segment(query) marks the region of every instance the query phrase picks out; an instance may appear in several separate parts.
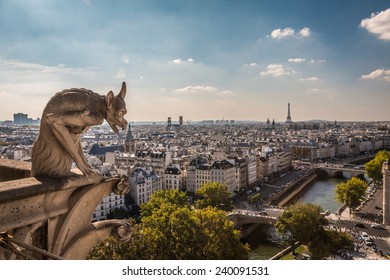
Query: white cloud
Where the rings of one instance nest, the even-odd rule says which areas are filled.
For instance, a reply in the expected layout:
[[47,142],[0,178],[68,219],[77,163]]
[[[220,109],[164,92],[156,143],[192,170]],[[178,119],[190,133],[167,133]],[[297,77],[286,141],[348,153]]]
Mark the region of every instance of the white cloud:
[[311,34],[310,29],[306,27],[305,27],[299,31],[298,34],[302,37],[309,37]]
[[127,71],[125,69],[121,68],[118,70],[118,72],[115,78],[117,79],[121,79],[126,78]]
[[323,59],[316,60],[312,59],[311,58],[310,63],[319,63],[317,64],[321,63],[325,63],[327,61]]
[[305,61],[307,59],[303,58],[292,58],[288,59],[288,62],[299,63],[301,63]]
[[364,79],[379,80],[384,80],[388,82],[390,82],[390,70],[378,69],[366,75],[362,75],[363,80]]
[[300,30],[296,32],[295,30],[290,27],[286,27],[288,28],[280,29],[276,29],[271,32],[271,37],[275,39],[283,39],[288,37],[303,38],[309,37],[311,34],[310,29],[307,27],[305,27]]
[[182,88],[174,90],[179,93],[188,94],[201,94],[210,93],[215,94],[219,96],[228,96],[233,95],[233,92],[229,90],[220,90],[217,88],[213,86],[207,85],[199,85],[195,86],[189,86]]
[[318,77],[313,76],[311,77],[302,78],[299,80],[304,81],[317,81],[318,79]]
[[175,59],[171,61],[170,62],[177,65],[182,64],[188,64],[196,62],[191,58],[190,58],[186,60],[184,60],[180,58],[176,59]]
[[262,76],[266,76],[269,75],[274,77],[278,77],[291,74],[293,71],[291,72],[287,71],[282,64],[271,64],[267,66],[267,70],[265,71],[260,72],[261,77]]
[[271,37],[275,39],[280,39],[288,37],[290,37],[294,36],[295,32],[293,29],[288,27],[289,28],[281,29],[276,29],[271,32]]
[[[95,67],[87,67],[83,68],[77,67],[71,68],[61,64],[54,66],[10,60],[0,59],[0,98],[7,100],[7,106],[3,106],[0,111],[2,119],[9,119],[12,114],[19,111],[26,113],[35,118],[41,116],[43,108],[49,99],[54,93],[63,89],[74,87],[75,88],[82,87],[97,90],[105,89],[106,83],[104,79],[107,75],[106,69]],[[19,102],[23,99],[23,105]],[[114,76],[116,72],[111,72]],[[112,81],[112,77],[108,80]],[[104,90],[103,92],[109,92]]]
[[[21,75],[29,74],[50,73],[71,74],[75,74],[77,75],[82,72],[85,73],[90,73],[90,71],[98,69],[97,67],[90,67],[82,68],[80,67],[76,68],[66,67],[66,65],[61,63],[56,66],[49,66],[41,64],[32,63],[17,61],[0,59],[0,71],[6,71],[10,73],[14,71],[21,73]],[[17,78],[20,79],[20,77]]]
[[177,89],[176,88],[176,92],[183,93],[197,93],[218,92],[217,88],[212,86],[204,85],[200,85],[196,86],[188,86],[183,88]]
[[231,95],[234,93],[232,91],[228,90],[224,90],[217,93],[219,96],[226,96]]
[[129,64],[130,62],[130,61],[127,55],[122,55],[121,60],[124,64]]
[[388,9],[379,13],[372,13],[370,17],[368,18],[363,19],[360,24],[360,27],[364,28],[368,31],[377,35],[380,39],[385,40],[390,40],[390,8]]
[[253,62],[251,63],[247,64],[249,63],[245,63],[245,66],[254,67],[258,66],[257,65],[257,64]]

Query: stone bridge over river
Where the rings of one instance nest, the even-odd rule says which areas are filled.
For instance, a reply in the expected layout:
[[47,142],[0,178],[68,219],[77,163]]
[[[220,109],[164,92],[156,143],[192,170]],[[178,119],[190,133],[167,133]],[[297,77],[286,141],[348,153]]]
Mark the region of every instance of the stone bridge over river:
[[366,170],[362,169],[348,168],[336,167],[332,167],[324,166],[322,167],[317,167],[315,171],[317,175],[326,175],[330,177],[339,177],[343,176],[344,173],[351,174],[349,175],[359,177],[364,176]]
[[241,229],[241,234],[242,238],[247,236],[260,224],[273,224],[277,221],[277,217],[283,213],[283,209],[273,208],[267,208],[262,211],[255,211],[240,209],[236,209],[228,214],[229,218],[234,222],[235,228]]

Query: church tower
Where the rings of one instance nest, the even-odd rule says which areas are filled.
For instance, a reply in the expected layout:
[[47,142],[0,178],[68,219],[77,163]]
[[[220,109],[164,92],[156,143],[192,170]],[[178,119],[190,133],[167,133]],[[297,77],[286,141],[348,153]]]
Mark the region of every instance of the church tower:
[[134,154],[135,152],[135,140],[133,136],[131,130],[131,126],[129,122],[127,134],[125,142],[125,150],[127,153]]
[[288,113],[287,118],[285,124],[285,125],[287,128],[291,128],[293,124],[293,122],[291,117],[290,108],[290,103],[288,103]]

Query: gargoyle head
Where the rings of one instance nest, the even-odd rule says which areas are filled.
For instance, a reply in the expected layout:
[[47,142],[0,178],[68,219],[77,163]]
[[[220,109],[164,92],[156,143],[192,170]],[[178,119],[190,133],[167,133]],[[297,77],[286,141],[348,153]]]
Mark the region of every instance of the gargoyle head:
[[106,120],[115,133],[118,133],[118,127],[122,128],[124,131],[127,127],[128,123],[123,116],[127,113],[126,106],[124,99],[126,94],[126,83],[123,81],[121,90],[118,95],[114,96],[113,92],[111,91],[107,94],[106,98],[107,110],[107,115]]

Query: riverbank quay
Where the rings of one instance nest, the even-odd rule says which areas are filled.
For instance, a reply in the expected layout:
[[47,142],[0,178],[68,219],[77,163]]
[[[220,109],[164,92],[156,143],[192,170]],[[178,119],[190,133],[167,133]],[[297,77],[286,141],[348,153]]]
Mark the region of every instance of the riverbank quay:
[[301,176],[289,183],[277,193],[265,201],[264,205],[269,206],[285,207],[287,204],[303,190],[317,180],[317,176],[315,172],[315,169],[311,169]]

